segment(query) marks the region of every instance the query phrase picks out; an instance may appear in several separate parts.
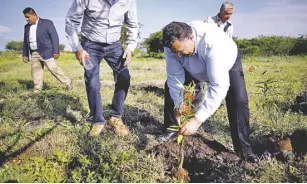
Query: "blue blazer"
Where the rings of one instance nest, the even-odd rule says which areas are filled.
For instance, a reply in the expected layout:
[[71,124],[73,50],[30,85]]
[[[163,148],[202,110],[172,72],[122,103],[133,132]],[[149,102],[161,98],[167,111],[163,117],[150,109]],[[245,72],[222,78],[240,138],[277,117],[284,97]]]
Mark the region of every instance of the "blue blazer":
[[[56,30],[52,21],[51,20],[39,18],[36,34],[38,52],[43,59],[49,59],[53,57],[53,54],[58,54],[60,53],[59,48],[59,38]],[[24,35],[23,52],[23,56],[25,56],[29,57],[30,53],[30,47],[29,36],[30,24],[26,24],[24,28]]]

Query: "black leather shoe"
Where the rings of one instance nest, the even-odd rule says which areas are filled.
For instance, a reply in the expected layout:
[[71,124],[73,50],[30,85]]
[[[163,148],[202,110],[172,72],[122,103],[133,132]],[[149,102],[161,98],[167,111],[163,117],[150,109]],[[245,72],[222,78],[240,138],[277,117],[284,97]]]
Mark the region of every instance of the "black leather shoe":
[[252,163],[258,163],[259,161],[258,157],[253,153],[247,153],[249,154],[245,154],[244,157],[245,160]]
[[155,138],[159,141],[164,142],[168,141],[172,141],[176,139],[178,135],[178,132],[167,132],[163,134],[156,137],[158,138]]

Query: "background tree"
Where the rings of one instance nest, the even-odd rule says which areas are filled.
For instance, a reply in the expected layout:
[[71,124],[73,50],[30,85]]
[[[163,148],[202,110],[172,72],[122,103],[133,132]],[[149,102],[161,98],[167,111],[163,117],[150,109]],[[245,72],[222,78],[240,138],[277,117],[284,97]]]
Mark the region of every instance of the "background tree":
[[290,52],[291,55],[306,55],[307,53],[307,35],[302,35],[298,38],[297,39],[293,48]]
[[[121,42],[125,45],[127,45],[127,39],[128,37],[127,28],[124,24],[121,29],[121,39],[120,37]],[[138,22],[139,28],[138,37],[140,40],[141,36],[140,28],[144,26],[143,24],[139,23]]]
[[162,35],[163,33],[161,29],[160,31],[150,34],[149,38],[145,39],[145,41],[141,44],[147,49],[148,55],[154,57],[159,56],[163,53],[164,49],[162,41]]
[[5,47],[6,50],[11,51],[22,51],[23,46],[23,42],[21,41],[11,41],[7,43]]
[[65,47],[65,45],[64,44],[60,44],[59,47],[60,51],[64,51]]
[[239,49],[242,53],[246,55],[259,56],[259,55],[264,56],[275,56],[277,55],[282,56],[302,54],[306,54],[307,53],[307,49],[303,49],[307,47],[307,39],[303,37],[295,38],[297,37],[275,36],[261,36],[249,39],[243,38],[245,39],[239,39],[235,38],[234,40],[237,44]]

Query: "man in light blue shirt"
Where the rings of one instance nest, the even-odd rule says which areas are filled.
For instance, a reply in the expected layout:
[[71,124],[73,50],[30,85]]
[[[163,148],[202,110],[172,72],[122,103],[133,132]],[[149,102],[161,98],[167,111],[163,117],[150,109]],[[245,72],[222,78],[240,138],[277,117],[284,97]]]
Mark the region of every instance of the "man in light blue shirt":
[[227,108],[232,138],[234,149],[238,155],[252,162],[258,162],[258,158],[253,154],[250,143],[249,136],[249,118],[248,99],[243,75],[241,59],[235,42],[230,38],[219,28],[216,25],[199,21],[194,21],[189,24],[178,22],[173,22],[164,27],[163,32],[163,37],[164,51],[166,59],[167,79],[165,86],[165,100],[164,119],[165,133],[158,138],[163,141],[171,140],[177,136],[176,132],[172,132],[167,130],[169,126],[177,124],[178,109],[182,107],[183,95],[180,95],[181,87],[180,83],[187,85],[193,81],[196,83],[203,82],[208,82],[208,88],[205,94],[204,99],[197,109],[195,114],[181,129],[181,134],[186,135],[192,135],[198,130],[199,126],[209,118],[218,108],[221,104],[222,100],[226,97]]
[[[91,69],[86,69],[84,74],[90,112],[93,117],[91,130],[88,135],[89,137],[98,136],[104,127],[106,122],[103,113],[100,91],[100,62],[104,58],[113,71],[115,83],[115,88],[111,108],[111,118],[107,121],[114,129],[117,134],[123,136],[129,134],[129,130],[124,124],[121,118],[123,114],[123,106],[130,84],[130,75],[127,66],[131,61],[132,53],[137,46],[138,28],[136,0],[73,0],[72,4],[66,16],[66,35],[69,40],[75,54],[81,65],[86,66],[84,61],[89,59],[93,66]],[[121,29],[124,24],[127,29],[127,47],[124,51],[120,40],[121,34]],[[81,31],[81,46],[78,37],[78,28],[81,23],[82,20]]]

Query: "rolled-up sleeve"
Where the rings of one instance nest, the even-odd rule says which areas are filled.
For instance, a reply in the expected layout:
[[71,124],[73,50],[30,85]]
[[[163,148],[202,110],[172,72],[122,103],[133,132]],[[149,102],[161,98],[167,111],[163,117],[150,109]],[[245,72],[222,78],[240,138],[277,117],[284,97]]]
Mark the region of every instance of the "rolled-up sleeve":
[[[179,93],[182,89],[182,84],[184,84],[185,80],[185,74],[184,69],[176,55],[171,52],[170,49],[165,47],[164,50],[166,60],[167,80],[167,84],[169,88],[171,97],[173,101],[176,108],[180,108],[183,100],[183,95]],[[178,82],[179,80],[180,82],[180,83]]]
[[[207,91],[205,93],[204,101],[200,106],[195,115],[202,123],[209,118],[218,108],[223,100],[226,96],[230,85],[229,78],[229,71],[233,65],[235,61],[235,57],[229,57],[229,54],[222,53],[225,51],[225,47],[219,45],[217,46],[213,46],[210,50],[207,57],[207,73],[209,84]],[[231,55],[237,55],[236,54]]]
[[132,0],[128,12],[125,13],[125,20],[124,24],[126,25],[128,38],[127,39],[127,47],[132,51],[134,51],[137,46],[138,32],[139,28],[137,14],[137,8],[136,1],[134,0]]
[[69,9],[65,19],[66,24],[65,28],[66,36],[68,39],[73,51],[74,52],[78,51],[81,47],[78,36],[78,29],[80,25],[86,6],[84,0],[73,0],[70,9]]

